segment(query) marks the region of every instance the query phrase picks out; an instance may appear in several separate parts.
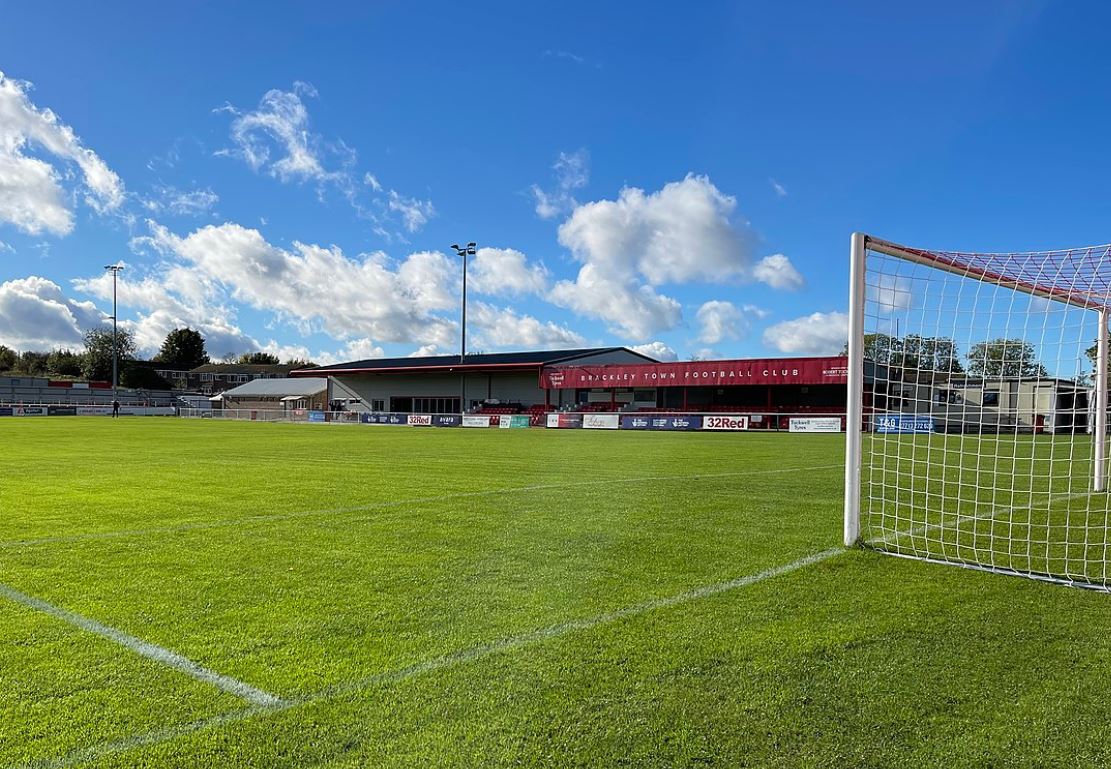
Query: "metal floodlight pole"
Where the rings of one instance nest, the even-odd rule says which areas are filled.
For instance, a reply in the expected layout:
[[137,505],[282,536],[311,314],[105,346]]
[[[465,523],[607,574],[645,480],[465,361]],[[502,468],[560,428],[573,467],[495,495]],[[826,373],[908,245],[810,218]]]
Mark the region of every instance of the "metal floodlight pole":
[[461,328],[460,355],[460,417],[464,416],[466,412],[465,383],[465,374],[461,367],[465,364],[466,346],[467,274],[467,257],[475,255],[477,246],[476,242],[469,242],[465,247],[455,244],[451,246],[461,258],[462,266]]
[[112,365],[112,376],[113,398],[117,399],[118,381],[118,353],[117,330],[117,276],[119,272],[124,269],[123,265],[117,263],[113,265],[106,265],[105,269],[111,271],[112,275],[113,288],[112,339],[112,352],[113,356]]

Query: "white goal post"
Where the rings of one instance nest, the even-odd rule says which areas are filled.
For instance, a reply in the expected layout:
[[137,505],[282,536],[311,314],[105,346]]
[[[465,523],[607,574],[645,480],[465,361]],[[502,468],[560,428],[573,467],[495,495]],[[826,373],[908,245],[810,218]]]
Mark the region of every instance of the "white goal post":
[[844,542],[896,555],[1111,591],[1111,518],[1107,493],[1108,306],[1111,301],[1111,245],[1016,254],[939,251],[907,247],[855,232],[851,238],[844,520]]

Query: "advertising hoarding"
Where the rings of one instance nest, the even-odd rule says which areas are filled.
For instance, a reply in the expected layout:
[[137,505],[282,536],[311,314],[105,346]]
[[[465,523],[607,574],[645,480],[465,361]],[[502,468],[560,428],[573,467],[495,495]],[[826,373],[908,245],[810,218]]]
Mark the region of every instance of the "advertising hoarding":
[[410,426],[432,426],[432,416],[425,414],[410,414],[407,418],[407,424]]
[[488,428],[491,426],[490,421],[490,417],[486,415],[464,415],[462,421],[462,426],[469,428]]
[[626,415],[621,417],[620,429],[682,431],[699,430],[702,426],[702,416],[673,415],[669,416],[651,415]]
[[712,415],[707,415],[702,418],[702,430],[728,431],[742,431],[748,429],[748,419],[747,415],[716,414]]
[[789,418],[789,432],[798,433],[837,433],[841,432],[841,421],[840,417],[807,417],[803,418]]
[[461,416],[457,414],[440,414],[434,416],[433,425],[440,427],[455,427],[460,425],[462,420]]
[[874,417],[874,432],[884,434],[926,434],[935,432],[935,423],[932,416],[927,416],[908,414],[889,414]]
[[605,429],[614,430],[619,429],[620,423],[620,414],[586,414],[582,415],[582,427],[585,429]]
[[529,417],[526,415],[501,415],[499,418],[499,428],[525,428],[529,427]]

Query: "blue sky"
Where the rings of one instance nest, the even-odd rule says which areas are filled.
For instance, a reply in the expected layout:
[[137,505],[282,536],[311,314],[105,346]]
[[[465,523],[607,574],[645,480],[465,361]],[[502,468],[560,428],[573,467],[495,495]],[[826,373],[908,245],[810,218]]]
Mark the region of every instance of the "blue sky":
[[471,273],[468,333],[471,350],[629,343],[666,358],[836,353],[845,334],[847,239],[856,228],[910,245],[967,250],[1027,250],[1107,242],[1111,60],[1102,37],[1111,22],[1111,7],[1096,3],[938,3],[901,9],[890,3],[488,4],[378,2],[312,8],[301,4],[8,4],[0,39],[0,342],[21,349],[79,345],[81,331],[111,312],[103,265],[124,261],[120,316],[149,353],[179,324],[202,328],[214,357],[260,348],[321,362],[458,349],[458,261],[447,245],[474,239],[482,248]]

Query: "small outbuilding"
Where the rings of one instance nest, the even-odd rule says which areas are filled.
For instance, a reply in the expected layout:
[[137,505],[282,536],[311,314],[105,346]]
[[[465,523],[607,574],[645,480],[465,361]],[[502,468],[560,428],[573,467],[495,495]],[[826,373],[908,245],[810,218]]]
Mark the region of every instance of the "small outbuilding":
[[328,379],[315,377],[297,378],[256,379],[225,391],[218,397],[224,408],[233,409],[283,410],[301,409],[324,410],[328,405]]

